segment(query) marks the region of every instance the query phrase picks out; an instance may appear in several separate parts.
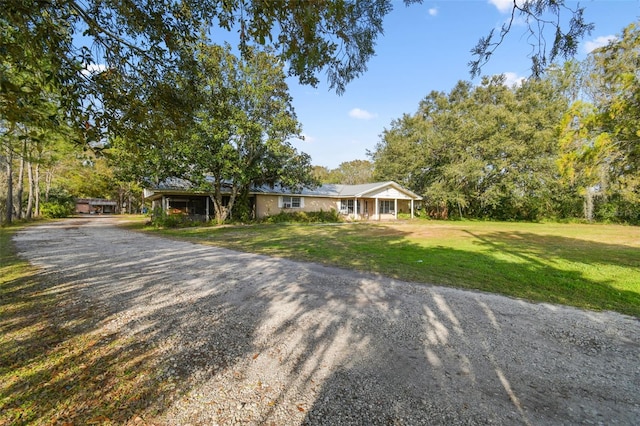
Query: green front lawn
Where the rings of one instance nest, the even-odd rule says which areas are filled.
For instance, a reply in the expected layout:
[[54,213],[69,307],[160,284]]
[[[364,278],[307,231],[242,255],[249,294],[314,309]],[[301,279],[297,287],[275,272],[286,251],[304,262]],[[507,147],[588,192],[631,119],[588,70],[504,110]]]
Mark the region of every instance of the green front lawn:
[[408,221],[406,222],[371,224],[360,223],[331,225],[257,225],[191,228],[187,229],[145,230],[168,236],[244,251],[308,261],[372,272],[403,280],[481,290],[537,301],[565,304],[595,310],[611,310],[640,317],[640,227],[592,224],[536,224],[528,223]]

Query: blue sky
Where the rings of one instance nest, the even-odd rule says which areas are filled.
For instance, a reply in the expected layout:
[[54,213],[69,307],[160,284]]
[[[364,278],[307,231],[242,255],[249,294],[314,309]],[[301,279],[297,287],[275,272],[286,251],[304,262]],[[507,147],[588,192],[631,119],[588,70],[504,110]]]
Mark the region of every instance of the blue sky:
[[[359,159],[367,159],[366,152],[374,149],[384,128],[389,128],[391,121],[407,113],[414,114],[420,101],[433,90],[449,92],[459,80],[470,80],[468,63],[472,58],[470,52],[481,36],[485,36],[493,28],[499,29],[508,18],[508,8],[512,0],[458,0],[426,1],[407,7],[399,0],[384,22],[385,34],[378,39],[375,56],[369,63],[367,72],[347,86],[346,92],[340,97],[323,82],[316,88],[298,85],[294,77],[289,80],[290,91],[297,116],[303,127],[304,141],[294,140],[294,147],[311,155],[313,164],[333,169],[343,162]],[[580,3],[585,9],[585,21],[594,23],[597,27],[581,44],[577,59],[583,59],[587,52],[607,41],[640,17],[640,0],[587,0]],[[507,40],[483,69],[483,75],[489,75],[506,73],[511,81],[528,76],[530,71],[529,49],[523,25],[515,25]],[[576,6],[578,2],[566,1],[569,6]]]

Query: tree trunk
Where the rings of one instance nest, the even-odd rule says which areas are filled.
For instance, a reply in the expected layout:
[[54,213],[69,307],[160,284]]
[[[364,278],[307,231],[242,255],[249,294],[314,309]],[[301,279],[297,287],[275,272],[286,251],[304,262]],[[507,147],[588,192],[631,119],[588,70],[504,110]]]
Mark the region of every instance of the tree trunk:
[[234,203],[234,208],[233,217],[235,220],[246,221],[254,220],[253,213],[255,213],[251,210],[249,189],[249,185],[246,185],[239,189],[239,190]]
[[32,218],[33,207],[34,197],[34,186],[33,165],[31,162],[27,162],[28,180],[28,200],[25,217],[28,219]]
[[53,171],[49,169],[49,170],[46,171],[45,178],[45,197],[44,201],[45,203],[49,201],[49,197],[52,183],[53,175]]
[[227,217],[227,210],[223,204],[221,191],[216,189],[210,197],[214,205],[214,214],[217,225],[223,224]]
[[585,193],[584,207],[584,211],[585,219],[589,222],[593,222],[594,199],[594,195],[595,191],[594,191],[593,187],[587,187]]
[[38,162],[35,167],[35,178],[34,182],[35,200],[35,217],[39,217],[40,215],[40,193],[39,189],[40,185],[40,165]]
[[118,188],[118,204],[117,209],[118,209],[117,213],[120,214],[124,213],[124,191],[121,185]]
[[223,224],[225,220],[229,218],[231,213],[240,188],[239,189],[236,185],[232,185],[230,197],[227,206],[223,205],[222,185],[220,180],[214,186],[214,194],[209,196],[214,204],[216,223],[219,224]]
[[17,183],[16,194],[16,201],[15,206],[17,211],[16,218],[21,220],[22,216],[22,200],[24,188],[24,174],[26,151],[26,138],[23,142],[22,152],[20,160],[20,164]]
[[11,147],[7,146],[6,166],[7,180],[7,186],[6,209],[6,223],[9,224],[12,222],[13,212],[13,171],[12,164],[13,160]]

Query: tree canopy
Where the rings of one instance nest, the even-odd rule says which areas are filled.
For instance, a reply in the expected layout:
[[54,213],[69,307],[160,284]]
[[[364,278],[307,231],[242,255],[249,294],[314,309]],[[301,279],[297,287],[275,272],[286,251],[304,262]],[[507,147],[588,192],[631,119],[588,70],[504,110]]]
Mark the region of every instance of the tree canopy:
[[449,93],[433,92],[423,100],[417,113],[412,116],[407,115],[393,122],[391,128],[384,131],[380,142],[372,154],[375,164],[375,174],[378,179],[392,179],[403,183],[413,190],[426,196],[435,206],[446,205],[453,207],[460,215],[464,212],[472,216],[531,219],[537,217],[544,196],[553,182],[553,175],[556,126],[566,105],[563,99],[557,97],[549,84],[532,80],[517,88],[509,88],[504,85],[504,77],[485,78],[480,86],[474,87],[462,81]]
[[[171,67],[185,46],[197,40],[201,31],[208,32],[213,28],[237,33],[238,46],[243,53],[251,46],[271,46],[289,66],[288,73],[299,78],[302,84],[317,84],[321,72],[325,71],[330,87],[340,93],[345,90],[346,84],[366,71],[368,61],[375,53],[376,38],[383,33],[383,19],[394,7],[394,0],[270,1],[231,0],[171,1],[164,0],[119,2],[63,0],[1,0],[0,5],[3,11],[0,21],[3,34],[0,49],[9,62],[25,65],[44,58],[52,64],[48,72],[51,80],[67,87],[68,106],[80,106],[84,97],[96,90],[85,78],[87,69],[97,64],[122,72],[131,71],[144,74],[149,81],[155,79],[163,67]],[[564,0],[532,0],[524,2],[513,2],[511,23],[517,16],[527,21],[530,32],[542,40],[544,27],[555,30],[554,40],[547,49],[546,44],[538,43],[533,55],[534,62],[543,65],[557,56],[574,54],[580,36],[591,31],[592,25],[584,22],[581,8],[573,9],[566,6]],[[482,38],[474,50],[477,60],[471,62],[471,71],[477,74],[511,28],[510,23],[502,29],[498,42],[492,36]],[[405,6],[422,0],[404,0]],[[11,90],[11,84],[4,84],[4,90]],[[78,34],[85,36],[79,44]]]

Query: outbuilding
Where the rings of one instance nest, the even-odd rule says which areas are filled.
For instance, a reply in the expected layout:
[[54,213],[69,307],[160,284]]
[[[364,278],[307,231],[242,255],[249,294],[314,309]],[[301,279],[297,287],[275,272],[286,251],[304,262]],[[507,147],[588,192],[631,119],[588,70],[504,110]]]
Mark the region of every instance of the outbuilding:
[[117,202],[111,200],[96,198],[79,198],[75,200],[75,206],[76,213],[81,214],[112,214],[116,213],[117,206]]

